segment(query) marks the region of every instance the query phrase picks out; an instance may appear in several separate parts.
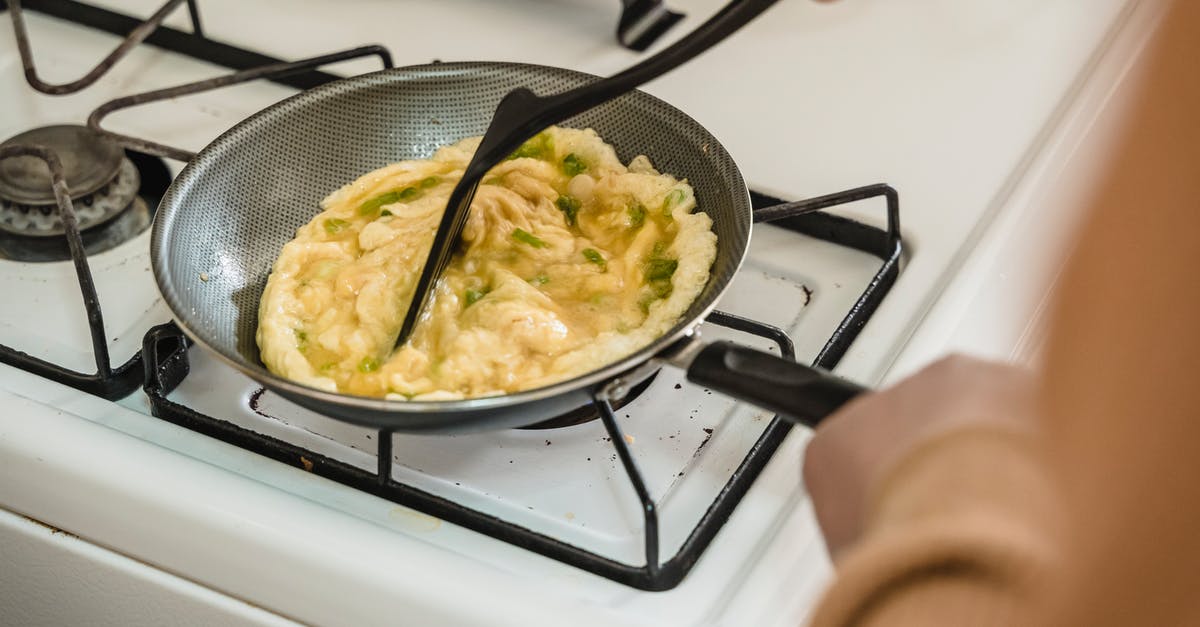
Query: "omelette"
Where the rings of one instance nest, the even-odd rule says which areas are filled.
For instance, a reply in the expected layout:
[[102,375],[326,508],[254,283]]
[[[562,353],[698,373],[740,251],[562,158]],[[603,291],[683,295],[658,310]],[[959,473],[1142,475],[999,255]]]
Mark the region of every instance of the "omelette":
[[267,369],[290,380],[327,391],[393,399],[446,400],[498,395],[545,386],[590,372],[637,351],[670,330],[705,287],[717,250],[710,216],[697,210],[694,192],[687,182],[657,171],[645,155],[624,164],[595,131],[553,127],[532,138],[484,177],[472,204],[459,248],[435,288],[432,303],[403,347],[393,346],[450,194],[480,141],[476,136],[439,149],[428,159],[397,162],[365,174],[323,199],[320,212],[284,246],[270,274],[260,304],[257,341]]

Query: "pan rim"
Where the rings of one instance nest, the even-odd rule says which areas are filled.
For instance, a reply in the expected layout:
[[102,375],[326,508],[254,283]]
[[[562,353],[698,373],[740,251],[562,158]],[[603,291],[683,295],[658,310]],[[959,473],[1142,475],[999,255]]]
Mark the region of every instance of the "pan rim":
[[[173,321],[187,337],[219,360],[266,387],[336,406],[389,414],[400,420],[405,414],[444,413],[473,413],[505,408],[591,389],[598,384],[606,383],[655,358],[671,345],[694,331],[715,308],[744,262],[752,235],[752,219],[746,219],[746,244],[735,255],[736,261],[728,278],[718,285],[694,315],[681,319],[668,331],[636,351],[604,366],[550,385],[504,394],[452,400],[401,400],[333,392],[291,381],[269,371],[264,365],[233,359],[207,341],[183,320],[177,289],[165,274],[172,255],[164,241],[167,226],[177,212],[166,208],[168,203],[174,203],[198,177],[200,157],[219,149],[243,128],[297,100],[325,98],[325,92],[341,92],[348,84],[359,83],[366,88],[376,76],[396,76],[396,80],[419,80],[428,76],[486,68],[533,70],[595,80],[598,76],[561,67],[522,63],[478,61],[458,61],[396,67],[340,79],[290,96],[258,111],[226,130],[204,147],[184,167],[164,194],[155,216],[151,239],[151,265],[158,289],[171,312]],[[638,96],[674,111],[712,137],[713,147],[724,153],[732,167],[732,176],[741,189],[741,200],[749,207],[749,192],[739,168],[722,144],[699,122],[668,102],[640,90],[635,90]],[[368,421],[346,421],[379,426],[383,421],[373,419]]]

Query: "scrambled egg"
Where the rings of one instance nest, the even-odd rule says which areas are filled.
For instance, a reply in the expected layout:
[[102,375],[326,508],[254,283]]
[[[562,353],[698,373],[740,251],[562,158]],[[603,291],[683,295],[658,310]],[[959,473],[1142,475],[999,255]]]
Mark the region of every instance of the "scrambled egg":
[[448,197],[480,141],[476,137],[439,149],[431,159],[399,162],[369,173],[329,195],[316,216],[282,249],[261,299],[257,337],[263,361],[277,375],[324,390],[397,399],[444,400],[493,395],[540,387],[592,371],[646,346],[671,328],[705,286],[717,249],[710,217],[696,209],[693,191],[686,182],[656,171],[644,155],[625,166],[594,131],[555,127],[540,134],[487,174],[475,197],[459,250],[436,286],[433,303],[404,347],[393,347]]

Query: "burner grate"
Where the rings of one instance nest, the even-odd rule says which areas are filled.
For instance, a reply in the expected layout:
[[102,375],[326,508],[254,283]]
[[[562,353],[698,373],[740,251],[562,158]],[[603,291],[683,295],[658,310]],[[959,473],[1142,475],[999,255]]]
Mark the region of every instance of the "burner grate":
[[[289,63],[209,40],[202,33],[196,0],[168,0],[156,13],[144,21],[72,0],[0,0],[0,12],[9,11],[27,82],[34,90],[51,95],[65,95],[79,92],[99,80],[134,47],[144,42],[238,69],[251,68],[241,72],[182,87],[109,102],[109,110],[95,112],[88,124],[97,132],[116,140],[130,159],[146,161],[148,153],[187,161],[192,153],[150,142],[100,130],[99,121],[107,112],[154,99],[175,97],[264,77],[299,89],[314,86],[339,77],[312,70],[322,65],[376,54],[386,68],[392,67],[390,52],[379,46],[369,46]],[[53,172],[56,208],[65,240],[52,235],[43,242],[30,243],[27,237],[0,234],[0,258],[8,257],[26,261],[72,260],[83,297],[97,371],[91,374],[82,373],[0,344],[0,361],[112,401],[127,396],[142,385],[141,353],[136,353],[125,363],[114,366],[109,355],[103,319],[87,255],[113,247],[127,231],[144,229],[153,214],[152,206],[138,207],[104,227],[81,233],[79,221],[70,198],[63,164],[55,153],[16,143],[0,148],[0,160],[17,157],[31,157],[45,161]],[[38,74],[21,11],[26,8],[126,37],[112,52],[78,80],[62,84],[45,83]],[[160,25],[163,20],[186,1],[194,32],[187,33]],[[146,163],[152,172],[158,175],[160,164]]]
[[[128,38],[133,44],[120,46],[77,84],[86,80],[88,85],[94,82],[133,45],[142,41],[176,52],[208,60],[235,69],[245,69],[273,63],[280,60],[205,39],[199,14],[198,0],[169,0],[155,15],[144,23],[132,17],[74,0],[7,0],[12,4],[22,4],[26,7],[52,16],[73,21]],[[616,39],[622,46],[637,52],[644,52],[682,19],[684,14],[668,9],[661,0],[621,0],[622,8],[616,31]],[[189,33],[161,25],[162,20],[185,1],[193,30]],[[305,75],[280,82],[302,89],[314,87],[337,77],[314,71]],[[0,0],[0,11],[5,10],[6,0]],[[45,85],[49,89],[73,87]],[[44,93],[71,93],[48,91]]]
[[141,379],[138,367],[141,356],[135,355],[125,363],[114,367],[109,356],[101,309],[85,251],[85,245],[80,233],[59,157],[51,150],[38,146],[11,145],[0,147],[0,160],[23,156],[35,157],[45,162],[50,172],[57,208],[74,265],[88,319],[97,371],[93,374],[80,373],[0,344],[0,361],[67,384],[87,392],[111,399],[120,398],[135,390]]
[[[43,81],[39,76],[34,62],[27,30],[23,21],[22,4],[20,0],[7,0],[18,48],[26,78],[29,85],[39,92],[50,95],[66,95],[75,93],[87,88],[102,77],[131,50],[145,40],[162,24],[163,20],[186,0],[169,0],[147,20],[133,23],[126,31],[115,33],[125,35],[125,39],[118,44],[116,48],[81,78],[68,83],[52,84]],[[187,0],[195,31],[200,33],[198,14],[193,0]],[[30,3],[37,5],[42,3]]]
[[[85,308],[97,371],[91,374],[81,373],[0,344],[0,361],[108,399],[122,398],[136,389],[141,382],[140,354],[135,354],[125,363],[114,366],[109,355],[102,315],[87,256],[88,247],[95,247],[95,242],[86,242],[81,235],[77,217],[71,199],[63,164],[56,152],[37,146],[14,144],[0,148],[0,160],[18,157],[33,157],[45,162],[50,171],[57,212],[70,258],[73,262]],[[10,15],[27,82],[37,91],[51,95],[64,95],[78,92],[93,84],[106,73],[134,47],[146,39],[183,0],[170,0],[146,21],[133,21],[122,33],[128,32],[126,38],[107,56],[81,78],[66,84],[49,84],[39,77],[33,58],[29,39],[22,15],[22,6],[19,0],[0,0],[0,11],[7,9]]]
[[[161,26],[161,21],[181,4],[181,0],[171,0],[147,21],[74,0],[0,0],[0,11],[4,10],[7,1],[19,42],[24,41],[22,60],[27,72],[32,72],[36,80],[32,56],[28,49],[28,40],[20,14],[26,9],[127,38],[121,45],[84,78],[88,78],[87,85],[78,85],[80,81],[64,86],[47,85],[39,80],[33,86],[44,93],[64,94],[82,89],[102,76],[134,46],[130,43],[144,43],[236,70],[248,69],[279,63],[280,59],[217,42],[206,37],[201,27],[197,0],[186,0],[193,29],[190,33],[167,26]],[[311,70],[306,72],[270,79],[280,84],[300,89],[308,89],[341,77],[332,74]],[[390,54],[385,61],[386,68],[391,66]],[[72,91],[54,91],[67,87]]]
[[[175,424],[502,541],[640,590],[658,591],[674,588],[685,578],[791,430],[791,424],[774,417],[672,557],[660,560],[658,510],[607,401],[595,400],[595,406],[642,508],[645,565],[625,564],[393,479],[392,439],[387,431],[377,433],[377,465],[375,473],[202,413],[167,398],[189,373],[188,350],[190,343],[176,325],[168,324],[153,328],[145,339],[143,351],[147,393],[153,415]],[[882,264],[812,363],[823,368],[834,368],[899,276],[902,246],[899,234],[899,200],[895,189],[881,184],[791,203],[755,193],[757,208],[755,219],[874,255]],[[774,341],[783,357],[794,358],[793,343],[783,330],[751,320],[715,311],[706,321]],[[881,229],[823,212],[827,208],[879,197],[886,199],[887,228]]]

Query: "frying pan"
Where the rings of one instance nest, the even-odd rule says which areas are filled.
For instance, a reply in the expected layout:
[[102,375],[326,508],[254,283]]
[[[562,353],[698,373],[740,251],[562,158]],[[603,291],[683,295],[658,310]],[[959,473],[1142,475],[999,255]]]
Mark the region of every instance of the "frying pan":
[[353,423],[400,432],[463,432],[528,426],[588,404],[595,398],[616,399],[665,364],[686,368],[689,380],[812,425],[862,390],[856,385],[825,372],[730,343],[703,343],[695,329],[718,301],[742,263],[750,239],[752,219],[748,191],[739,170],[721,144],[694,119],[655,97],[635,91],[569,119],[564,126],[595,129],[627,161],[637,154],[647,154],[658,169],[690,181],[700,209],[712,217],[718,250],[707,286],[671,330],[641,350],[578,377],[541,388],[492,397],[447,401],[403,401],[355,396],[319,390],[281,378],[262,366],[255,339],[259,301],[270,270],[283,245],[317,213],[320,199],[347,182],[391,162],[429,157],[437,147],[484,132],[501,97],[521,85],[539,93],[557,93],[598,79],[594,76],[552,67],[505,63],[441,63],[386,70],[329,83],[279,102],[236,125],[197,154],[168,188],[156,215],[151,245],[153,270],[160,289],[179,326],[195,342],[281,396],[316,412]]

